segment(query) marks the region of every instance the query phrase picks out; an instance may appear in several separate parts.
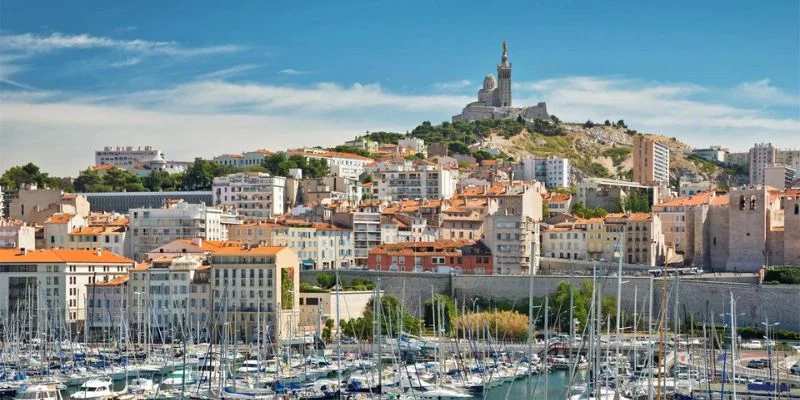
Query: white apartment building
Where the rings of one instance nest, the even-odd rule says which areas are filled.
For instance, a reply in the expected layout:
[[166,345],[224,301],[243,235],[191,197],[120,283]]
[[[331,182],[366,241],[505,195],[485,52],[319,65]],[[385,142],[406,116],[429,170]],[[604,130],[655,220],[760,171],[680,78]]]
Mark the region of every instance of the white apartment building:
[[230,205],[241,215],[248,219],[260,219],[273,218],[284,213],[284,206],[286,182],[286,177],[272,176],[266,173],[238,173],[222,177],[214,178],[212,185],[213,204],[217,206],[224,205]]
[[458,170],[424,163],[403,162],[405,163],[388,165],[374,173],[372,192],[374,198],[391,200],[412,199],[419,199],[423,198],[434,199],[450,198],[455,194],[458,181]]
[[312,159],[325,159],[330,169],[331,175],[354,179],[358,179],[363,172],[366,165],[374,161],[371,158],[349,153],[335,152],[319,149],[308,148],[304,149],[294,150],[288,152],[289,155],[298,155]]
[[521,168],[516,168],[516,175],[514,178],[520,180],[536,180],[544,183],[547,188],[569,187],[571,182],[571,167],[570,160],[565,158],[559,158],[554,156],[550,156],[546,158],[537,158],[537,157],[522,159]]
[[381,223],[381,243],[421,242],[433,242],[439,238],[432,236],[427,228],[427,220],[420,216],[415,216],[402,214],[383,217]]
[[124,254],[127,249],[127,226],[86,226],[73,229],[68,235],[68,239],[63,247],[69,249],[84,249],[88,250],[101,249],[117,254]]
[[720,146],[710,146],[709,148],[695,149],[692,150],[692,154],[697,155],[709,161],[720,163],[724,163],[727,159],[728,149],[724,148]]
[[0,217],[0,248],[7,248],[26,249],[31,250],[35,249],[35,228],[19,220],[12,220]]
[[147,252],[178,239],[188,239],[199,238],[209,240],[227,240],[227,227],[223,222],[223,213],[220,209],[202,204],[192,204],[179,201],[168,204],[163,208],[134,208],[129,211],[130,228],[128,232],[130,247],[128,254],[137,260],[144,260]]
[[164,160],[164,156],[162,152],[150,146],[138,147],[129,146],[123,147],[113,147],[107,146],[102,150],[95,151],[95,166],[106,165],[112,165],[123,169],[132,170],[138,164],[148,164],[153,160]]
[[398,146],[402,149],[407,149],[405,152],[414,154],[419,153],[426,157],[427,157],[427,147],[424,140],[417,138],[411,137],[407,137],[398,141]]
[[266,158],[274,153],[265,149],[259,149],[252,151],[244,151],[240,153],[230,154],[225,154],[213,157],[213,161],[217,162],[218,164],[240,168],[245,168],[247,167],[261,165]]
[[5,324],[16,311],[38,308],[49,312],[35,315],[30,319],[19,319],[17,328],[30,332],[36,329],[38,323],[41,331],[50,326],[59,326],[63,323],[72,323],[80,326],[85,319],[88,298],[87,284],[112,280],[116,276],[127,274],[128,270],[134,266],[134,262],[122,256],[101,250],[78,250],[56,249],[26,250],[18,249],[0,249],[0,293],[4,294],[0,299],[0,324]]
[[773,165],[777,162],[778,154],[778,148],[773,147],[771,143],[756,143],[749,151],[749,171],[750,185],[764,185],[764,172],[765,168]]
[[679,182],[679,196],[687,196],[692,195],[711,190],[714,186],[710,181],[706,180],[695,180],[685,179],[681,178]]

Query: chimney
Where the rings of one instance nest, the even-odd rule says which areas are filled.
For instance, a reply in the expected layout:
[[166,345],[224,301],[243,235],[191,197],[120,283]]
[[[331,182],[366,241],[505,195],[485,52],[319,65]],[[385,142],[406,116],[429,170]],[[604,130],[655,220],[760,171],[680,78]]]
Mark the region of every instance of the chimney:
[[103,251],[102,248],[98,248],[96,252],[97,256],[102,256]]
[[193,245],[198,247],[202,247],[202,238],[192,238],[190,242]]
[[26,255],[27,253],[27,249],[23,247],[18,250],[20,250],[19,254],[22,255]]

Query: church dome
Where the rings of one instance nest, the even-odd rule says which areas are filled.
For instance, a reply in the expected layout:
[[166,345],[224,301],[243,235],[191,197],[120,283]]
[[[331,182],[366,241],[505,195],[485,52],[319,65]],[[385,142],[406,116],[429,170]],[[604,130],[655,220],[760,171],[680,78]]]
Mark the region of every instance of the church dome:
[[494,76],[490,73],[488,74],[487,74],[483,82],[483,89],[486,90],[492,90],[496,88],[497,86],[497,82]]

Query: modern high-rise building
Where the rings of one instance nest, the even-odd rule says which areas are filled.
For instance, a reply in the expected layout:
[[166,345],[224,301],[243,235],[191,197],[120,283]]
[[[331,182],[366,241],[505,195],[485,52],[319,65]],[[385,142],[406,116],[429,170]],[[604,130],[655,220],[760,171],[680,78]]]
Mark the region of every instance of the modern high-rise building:
[[764,185],[764,169],[769,166],[771,166],[777,162],[778,154],[778,148],[773,147],[771,143],[756,143],[749,151],[749,177],[751,185]]
[[641,135],[635,135],[633,138],[633,180],[645,185],[650,185],[660,183],[669,183],[669,178],[670,152],[668,147],[647,136]]

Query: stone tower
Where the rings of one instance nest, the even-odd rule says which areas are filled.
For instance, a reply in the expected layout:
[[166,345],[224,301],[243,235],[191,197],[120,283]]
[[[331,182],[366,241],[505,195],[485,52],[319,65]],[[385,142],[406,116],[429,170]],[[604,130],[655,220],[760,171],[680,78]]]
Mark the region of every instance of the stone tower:
[[508,62],[507,44],[504,40],[502,47],[503,50],[501,59],[501,63],[497,67],[497,74],[498,86],[496,91],[497,95],[495,106],[498,107],[512,107],[511,76],[511,70],[512,66],[510,62]]

